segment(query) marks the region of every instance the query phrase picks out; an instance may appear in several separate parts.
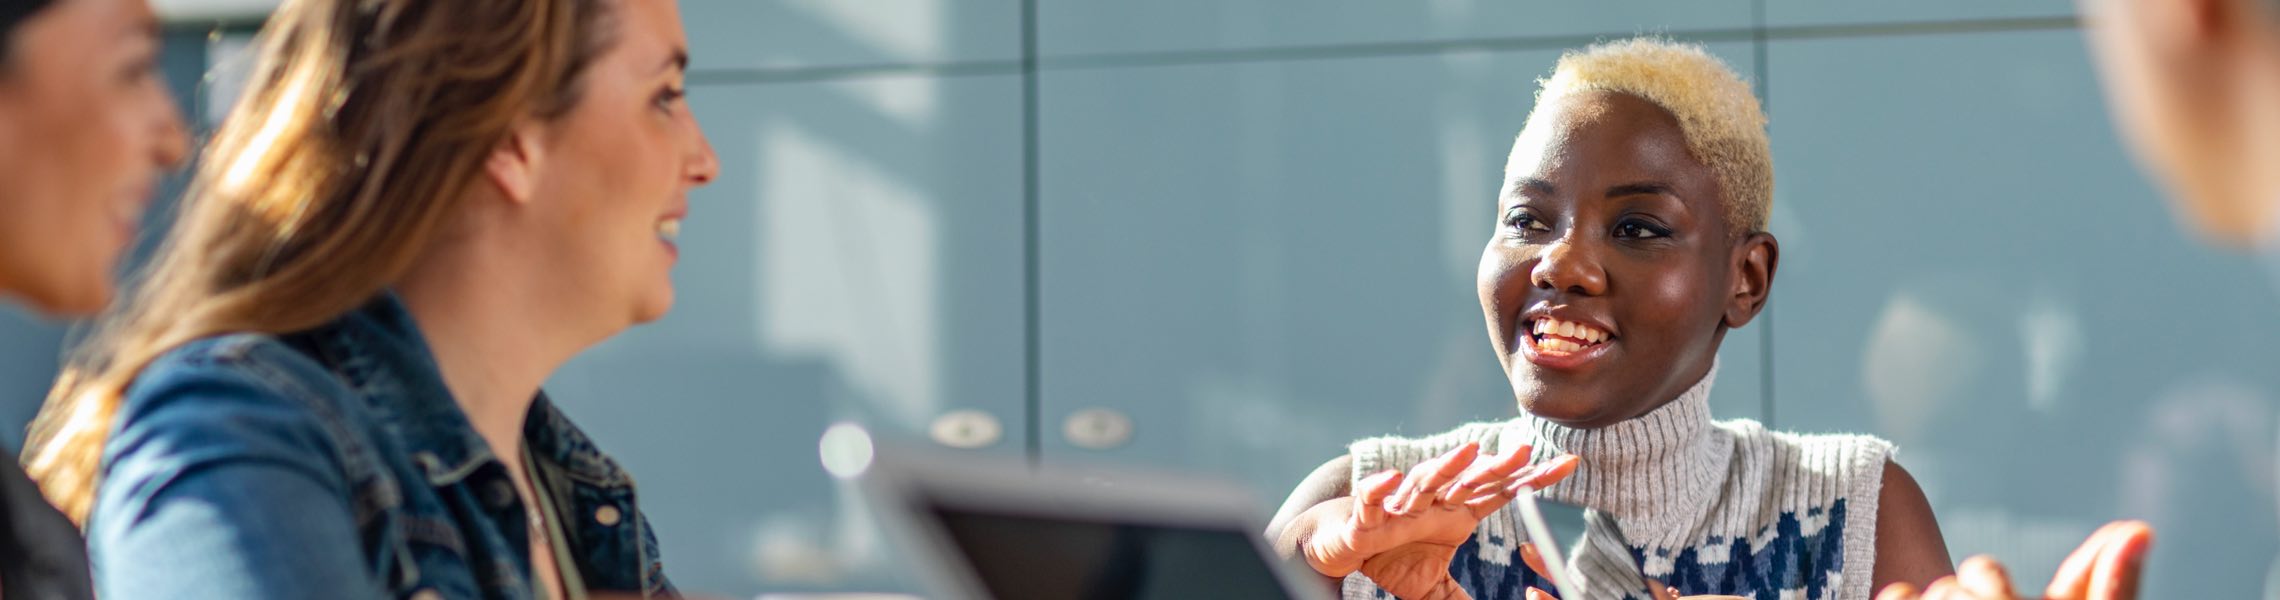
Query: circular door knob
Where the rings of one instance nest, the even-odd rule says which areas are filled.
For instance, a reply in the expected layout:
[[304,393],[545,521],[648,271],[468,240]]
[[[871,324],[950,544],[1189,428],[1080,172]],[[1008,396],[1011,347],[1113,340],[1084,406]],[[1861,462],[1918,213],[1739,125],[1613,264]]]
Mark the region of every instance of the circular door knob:
[[1002,438],[1003,430],[1001,423],[993,414],[979,410],[964,409],[947,412],[939,416],[930,424],[929,433],[933,440],[945,446],[964,449],[978,449],[994,445]]
[[1064,422],[1063,432],[1068,442],[1078,447],[1095,450],[1108,450],[1128,443],[1134,432],[1134,426],[1130,418],[1122,412],[1106,408],[1089,408],[1071,413]]

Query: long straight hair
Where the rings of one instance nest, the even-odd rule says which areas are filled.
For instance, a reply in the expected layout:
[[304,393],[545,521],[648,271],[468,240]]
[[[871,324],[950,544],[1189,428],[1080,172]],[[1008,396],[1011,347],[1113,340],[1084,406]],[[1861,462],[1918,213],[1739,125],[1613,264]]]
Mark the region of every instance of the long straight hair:
[[562,116],[577,102],[583,71],[610,42],[607,0],[288,0],[276,11],[257,38],[259,58],[241,98],[208,146],[175,221],[151,261],[130,279],[126,294],[97,321],[88,338],[76,348],[33,424],[26,452],[28,469],[52,503],[83,526],[95,499],[103,449],[126,390],[148,364],[171,349],[200,338],[238,332],[281,334],[315,328],[363,305],[398,279],[456,212],[455,201],[480,180],[484,162],[520,122]]

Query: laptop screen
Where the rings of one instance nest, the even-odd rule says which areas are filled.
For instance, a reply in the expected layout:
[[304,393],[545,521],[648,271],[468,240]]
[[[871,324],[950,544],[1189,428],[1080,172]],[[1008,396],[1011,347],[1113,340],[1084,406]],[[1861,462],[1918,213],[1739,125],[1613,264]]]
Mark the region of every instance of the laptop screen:
[[1247,531],[1196,526],[1070,519],[1056,516],[979,511],[936,505],[932,510],[989,595],[999,600],[1158,600],[1234,598],[1249,599],[1301,597],[1286,589]]

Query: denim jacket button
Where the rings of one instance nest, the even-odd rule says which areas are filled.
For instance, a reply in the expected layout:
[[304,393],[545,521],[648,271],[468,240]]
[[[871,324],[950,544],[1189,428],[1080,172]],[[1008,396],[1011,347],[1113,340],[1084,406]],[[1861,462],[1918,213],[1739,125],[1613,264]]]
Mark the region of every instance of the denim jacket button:
[[613,526],[619,523],[622,517],[620,510],[613,506],[601,506],[595,511],[594,518],[600,525],[607,526]]
[[510,507],[519,497],[509,482],[495,481],[486,489],[485,499],[493,509],[504,509]]
[[424,588],[415,592],[410,596],[410,600],[441,600],[440,594],[433,589],[429,588]]

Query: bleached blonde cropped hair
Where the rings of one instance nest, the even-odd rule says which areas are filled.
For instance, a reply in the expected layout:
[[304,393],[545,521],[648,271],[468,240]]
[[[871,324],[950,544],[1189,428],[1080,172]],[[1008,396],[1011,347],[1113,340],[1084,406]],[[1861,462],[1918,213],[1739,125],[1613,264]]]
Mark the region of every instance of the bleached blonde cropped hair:
[[1724,192],[1727,223],[1735,233],[1764,231],[1771,206],[1773,179],[1765,116],[1750,86],[1724,62],[1697,45],[1650,37],[1642,37],[1598,44],[1562,55],[1552,75],[1540,81],[1536,107],[1540,108],[1561,97],[1586,92],[1618,92],[1644,99],[1674,114],[1693,156],[1711,169]]

